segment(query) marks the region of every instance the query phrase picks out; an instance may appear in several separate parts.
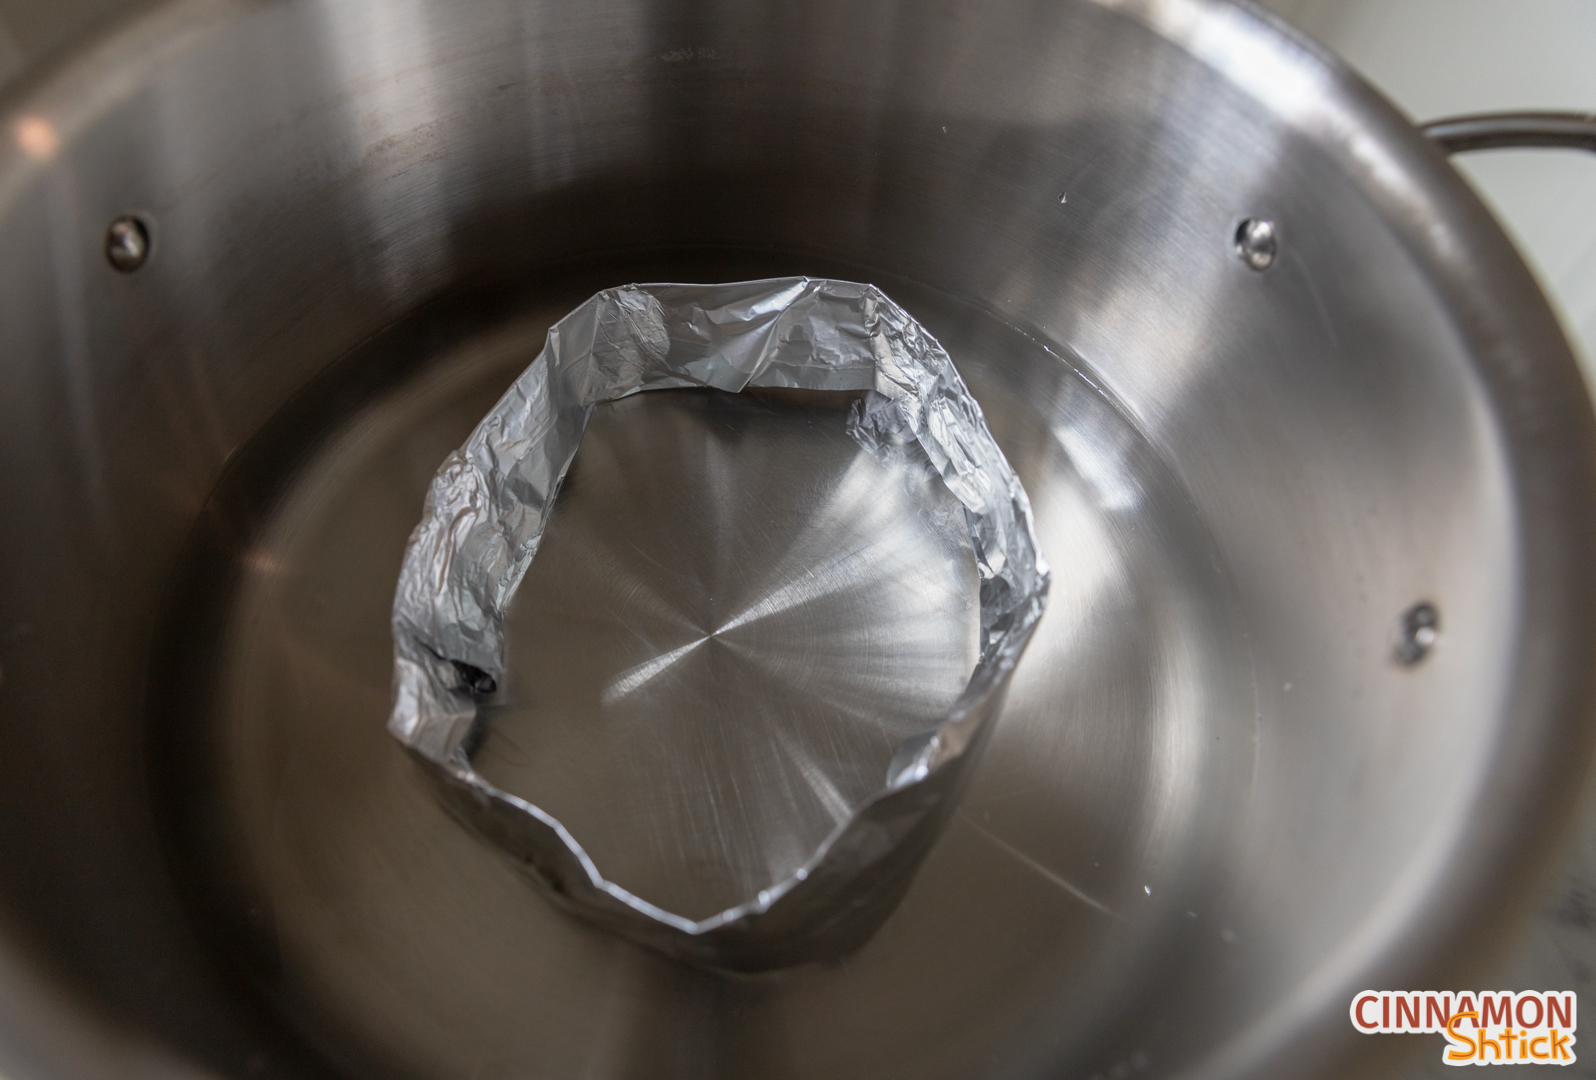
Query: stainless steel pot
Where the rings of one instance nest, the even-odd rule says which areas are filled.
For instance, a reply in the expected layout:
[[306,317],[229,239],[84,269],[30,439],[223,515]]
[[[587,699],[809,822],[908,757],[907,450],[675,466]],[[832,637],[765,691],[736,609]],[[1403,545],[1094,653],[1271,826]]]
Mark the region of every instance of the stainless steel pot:
[[[1479,968],[1563,818],[1590,756],[1596,459],[1590,406],[1557,323],[1505,237],[1436,149],[1339,64],[1254,10],[1206,0],[976,0],[926,5],[177,0],[147,9],[9,92],[0,155],[0,761],[0,1063],[11,1076],[1238,1076],[1400,1071],[1436,1053],[1424,1040],[1365,1039],[1344,1018],[1357,989],[1453,985]],[[544,327],[596,287],[634,280],[728,280],[800,272],[874,281],[946,344],[1031,494],[1055,592],[963,807],[884,930],[848,961],[746,979],[684,968],[566,920],[445,819],[384,733],[391,582],[428,476],[538,346]],[[664,416],[611,418],[616,439],[685,422]]]

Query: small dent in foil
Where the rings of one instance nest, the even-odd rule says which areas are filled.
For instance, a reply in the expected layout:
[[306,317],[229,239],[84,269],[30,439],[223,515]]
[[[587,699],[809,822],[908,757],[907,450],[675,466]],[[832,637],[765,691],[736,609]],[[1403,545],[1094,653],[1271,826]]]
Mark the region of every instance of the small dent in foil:
[[479,667],[462,661],[455,660],[450,662],[459,678],[459,689],[474,696],[481,697],[494,694],[497,689],[497,681],[493,675]]

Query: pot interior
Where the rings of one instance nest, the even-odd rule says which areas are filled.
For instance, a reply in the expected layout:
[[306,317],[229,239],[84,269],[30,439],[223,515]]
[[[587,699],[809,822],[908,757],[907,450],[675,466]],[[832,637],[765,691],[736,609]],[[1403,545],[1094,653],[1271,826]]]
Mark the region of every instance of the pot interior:
[[[1342,990],[1399,960],[1506,856],[1479,836],[1480,805],[1529,823],[1520,787],[1560,788],[1585,751],[1558,728],[1574,675],[1544,663],[1540,713],[1521,708],[1526,611],[1587,589],[1526,572],[1526,551],[1573,526],[1529,513],[1514,410],[1578,383],[1545,304],[1529,305],[1522,351],[1550,380],[1504,392],[1463,296],[1411,217],[1465,204],[1459,236],[1487,220],[1438,161],[1393,157],[1389,176],[1324,134],[1333,103],[1377,149],[1399,146],[1383,106],[1261,17],[1225,5],[983,2],[915,6],[290,2],[245,6],[197,0],[167,5],[123,27],[8,104],[33,135],[0,152],[0,456],[0,551],[0,748],[19,774],[0,790],[0,884],[19,1012],[1,1023],[16,1069],[89,1070],[103,1052],[129,1069],[241,1076],[1021,1076],[1246,1071],[1311,1045],[1325,1062],[1350,1049]],[[874,282],[946,346],[1029,493],[1054,579],[1051,600],[969,792],[893,918],[849,960],[747,978],[688,969],[570,920],[446,814],[388,735],[389,611],[401,553],[433,471],[540,349],[547,327],[598,288],[636,281],[727,281],[794,273]],[[611,455],[708,438],[704,408],[646,394],[596,420],[588,439]],[[768,647],[781,676],[813,691],[871,598],[844,591]],[[915,711],[969,643],[939,639],[912,656],[910,611],[870,690]],[[547,775],[625,858],[637,836],[604,816],[616,779],[592,768]],[[637,497],[597,482],[569,559],[624,531]],[[105,228],[129,212],[147,224],[152,252],[132,274],[107,264]],[[747,453],[702,498],[699,515],[742,511],[761,481]],[[1439,637],[1418,663],[1398,662],[1404,614],[1422,602],[1439,612]],[[1236,255],[1239,224],[1272,220],[1279,252],[1263,272]],[[580,652],[589,631],[545,616],[521,637]],[[1247,63],[1324,94],[1326,104],[1256,91]],[[1538,414],[1557,433],[1588,440],[1588,408],[1564,404]],[[639,570],[634,544],[594,571],[595,589]],[[555,760],[489,741],[506,773]],[[702,838],[710,827],[690,814],[649,834]],[[1510,719],[1530,750],[1503,755]]]

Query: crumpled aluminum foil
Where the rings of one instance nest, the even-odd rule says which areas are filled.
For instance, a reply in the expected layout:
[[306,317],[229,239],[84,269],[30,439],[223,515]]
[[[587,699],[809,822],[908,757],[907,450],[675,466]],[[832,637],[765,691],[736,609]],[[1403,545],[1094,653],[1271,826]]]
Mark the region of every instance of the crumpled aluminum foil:
[[[543,351],[437,473],[406,552],[393,607],[394,700],[388,727],[436,779],[447,806],[464,822],[521,860],[556,903],[595,924],[689,962],[738,970],[758,970],[845,955],[869,937],[893,909],[948,818],[989,733],[1008,679],[1043,610],[1050,573],[1038,547],[1028,499],[945,351],[915,320],[873,286],[833,280],[789,278],[716,285],[649,284],[603,290],[552,327]],[[565,826],[538,806],[491,785],[473,770],[468,753],[478,700],[504,671],[504,616],[539,546],[556,495],[595,405],[650,389],[775,387],[865,392],[849,415],[848,432],[865,450],[932,468],[964,507],[980,579],[980,652],[969,683],[944,722],[901,743],[878,792],[864,801],[791,877],[708,919],[693,921],[661,909],[609,882]]]

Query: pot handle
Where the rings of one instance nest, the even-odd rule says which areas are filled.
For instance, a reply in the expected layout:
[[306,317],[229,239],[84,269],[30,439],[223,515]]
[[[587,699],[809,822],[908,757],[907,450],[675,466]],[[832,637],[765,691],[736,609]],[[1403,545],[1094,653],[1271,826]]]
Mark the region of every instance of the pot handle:
[[1420,131],[1448,154],[1487,149],[1543,147],[1581,149],[1596,153],[1596,113],[1550,112],[1511,112],[1450,117],[1422,125]]

